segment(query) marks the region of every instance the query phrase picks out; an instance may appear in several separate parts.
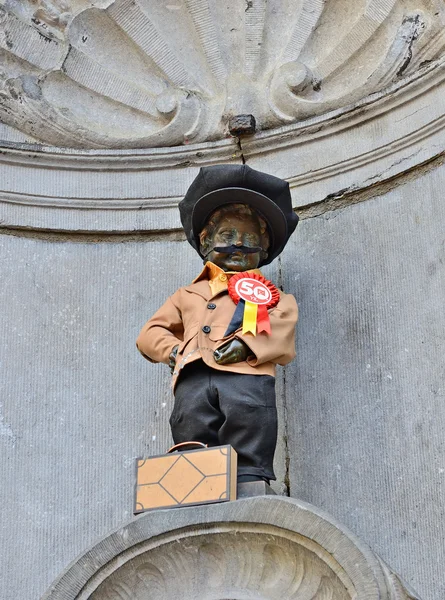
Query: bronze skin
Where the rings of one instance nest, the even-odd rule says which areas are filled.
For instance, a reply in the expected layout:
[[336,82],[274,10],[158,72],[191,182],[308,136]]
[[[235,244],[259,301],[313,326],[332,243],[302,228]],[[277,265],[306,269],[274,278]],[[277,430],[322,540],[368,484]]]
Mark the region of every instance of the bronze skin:
[[[239,272],[256,269],[262,259],[267,258],[267,249],[269,245],[269,238],[265,221],[249,206],[241,204],[229,204],[215,211],[210,217],[200,236],[200,250],[206,261],[211,261],[225,271],[234,271]],[[236,363],[246,360],[249,354],[249,349],[241,340],[233,339],[214,352],[215,362],[221,365]],[[173,373],[178,346],[175,346],[170,355],[169,367]],[[229,253],[222,252],[221,248],[235,246],[240,248],[239,250],[231,249]],[[242,248],[258,249],[258,252],[245,252]]]

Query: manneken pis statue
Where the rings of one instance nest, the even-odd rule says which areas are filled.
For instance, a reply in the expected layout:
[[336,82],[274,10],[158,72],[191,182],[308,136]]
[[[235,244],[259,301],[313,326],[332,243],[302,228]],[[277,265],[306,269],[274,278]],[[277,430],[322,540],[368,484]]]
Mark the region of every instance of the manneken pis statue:
[[298,314],[296,301],[293,296],[280,291],[263,277],[258,267],[271,262],[280,254],[298,223],[298,216],[293,212],[289,187],[285,181],[242,165],[220,165],[202,168],[179,205],[182,223],[188,240],[204,261],[204,269],[191,284],[176,291],[144,326],[137,340],[137,348],[148,361],[166,363],[171,367],[175,401],[170,423],[174,442],[198,441],[211,446],[230,444],[238,453],[238,481],[274,480],[273,459],[277,438],[277,417],[275,395],[275,366],[289,363],[295,357],[295,330]]

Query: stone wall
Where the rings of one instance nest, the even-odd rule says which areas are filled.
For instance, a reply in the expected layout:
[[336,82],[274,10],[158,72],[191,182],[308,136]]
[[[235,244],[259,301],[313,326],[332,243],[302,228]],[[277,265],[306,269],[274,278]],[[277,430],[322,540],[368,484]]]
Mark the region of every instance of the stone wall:
[[283,257],[284,288],[294,291],[299,301],[298,358],[286,372],[287,426],[291,460],[290,469],[291,494],[325,509],[347,525],[363,539],[414,587],[424,600],[438,600],[445,597],[445,545],[445,441],[443,433],[445,424],[445,235],[443,225],[445,210],[442,194],[445,176],[445,168],[440,168],[397,188],[384,196],[303,222]]
[[[300,307],[297,360],[279,374],[281,429],[277,460],[277,490],[312,503],[332,514],[367,542],[427,600],[442,600],[445,591],[444,564],[445,514],[444,367],[445,211],[440,192],[445,182],[445,168],[441,167],[395,188],[385,195],[301,222],[282,258],[269,267],[267,274],[297,296]],[[1,546],[7,549],[0,564],[1,598],[36,600],[66,565],[101,536],[131,519],[135,456],[165,452],[170,443],[167,421],[172,404],[167,367],[146,363],[135,350],[134,339],[145,320],[176,287],[189,282],[201,268],[199,259],[185,242],[164,240],[97,243],[1,235],[1,291],[0,466]]]

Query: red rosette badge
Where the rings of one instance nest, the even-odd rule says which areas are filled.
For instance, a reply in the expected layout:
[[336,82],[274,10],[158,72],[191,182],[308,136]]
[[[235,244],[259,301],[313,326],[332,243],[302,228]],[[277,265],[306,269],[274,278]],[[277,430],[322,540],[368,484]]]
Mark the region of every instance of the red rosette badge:
[[271,329],[268,310],[274,307],[278,304],[280,297],[278,289],[269,281],[259,274],[246,272],[241,272],[231,277],[228,284],[228,291],[231,298],[237,306],[231,322],[225,335],[228,335],[237,329],[242,325],[242,334],[250,332],[254,335],[263,332],[270,334]]

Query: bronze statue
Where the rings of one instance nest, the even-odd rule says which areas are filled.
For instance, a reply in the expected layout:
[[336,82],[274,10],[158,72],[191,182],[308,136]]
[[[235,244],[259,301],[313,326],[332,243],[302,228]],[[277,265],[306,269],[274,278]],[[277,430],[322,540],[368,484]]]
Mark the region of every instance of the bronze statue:
[[274,382],[276,364],[285,365],[296,356],[294,338],[298,312],[294,297],[280,291],[263,277],[258,267],[269,263],[280,254],[299,221],[292,209],[289,187],[285,181],[254,170],[245,165],[219,165],[202,168],[179,206],[183,225],[188,240],[204,260],[204,268],[192,284],[176,291],[144,326],[137,340],[138,349],[149,361],[168,363],[172,371],[175,403],[170,422],[175,443],[193,440],[213,446],[229,444],[238,452],[238,480],[243,481],[275,479],[272,465],[277,436],[277,421]]

